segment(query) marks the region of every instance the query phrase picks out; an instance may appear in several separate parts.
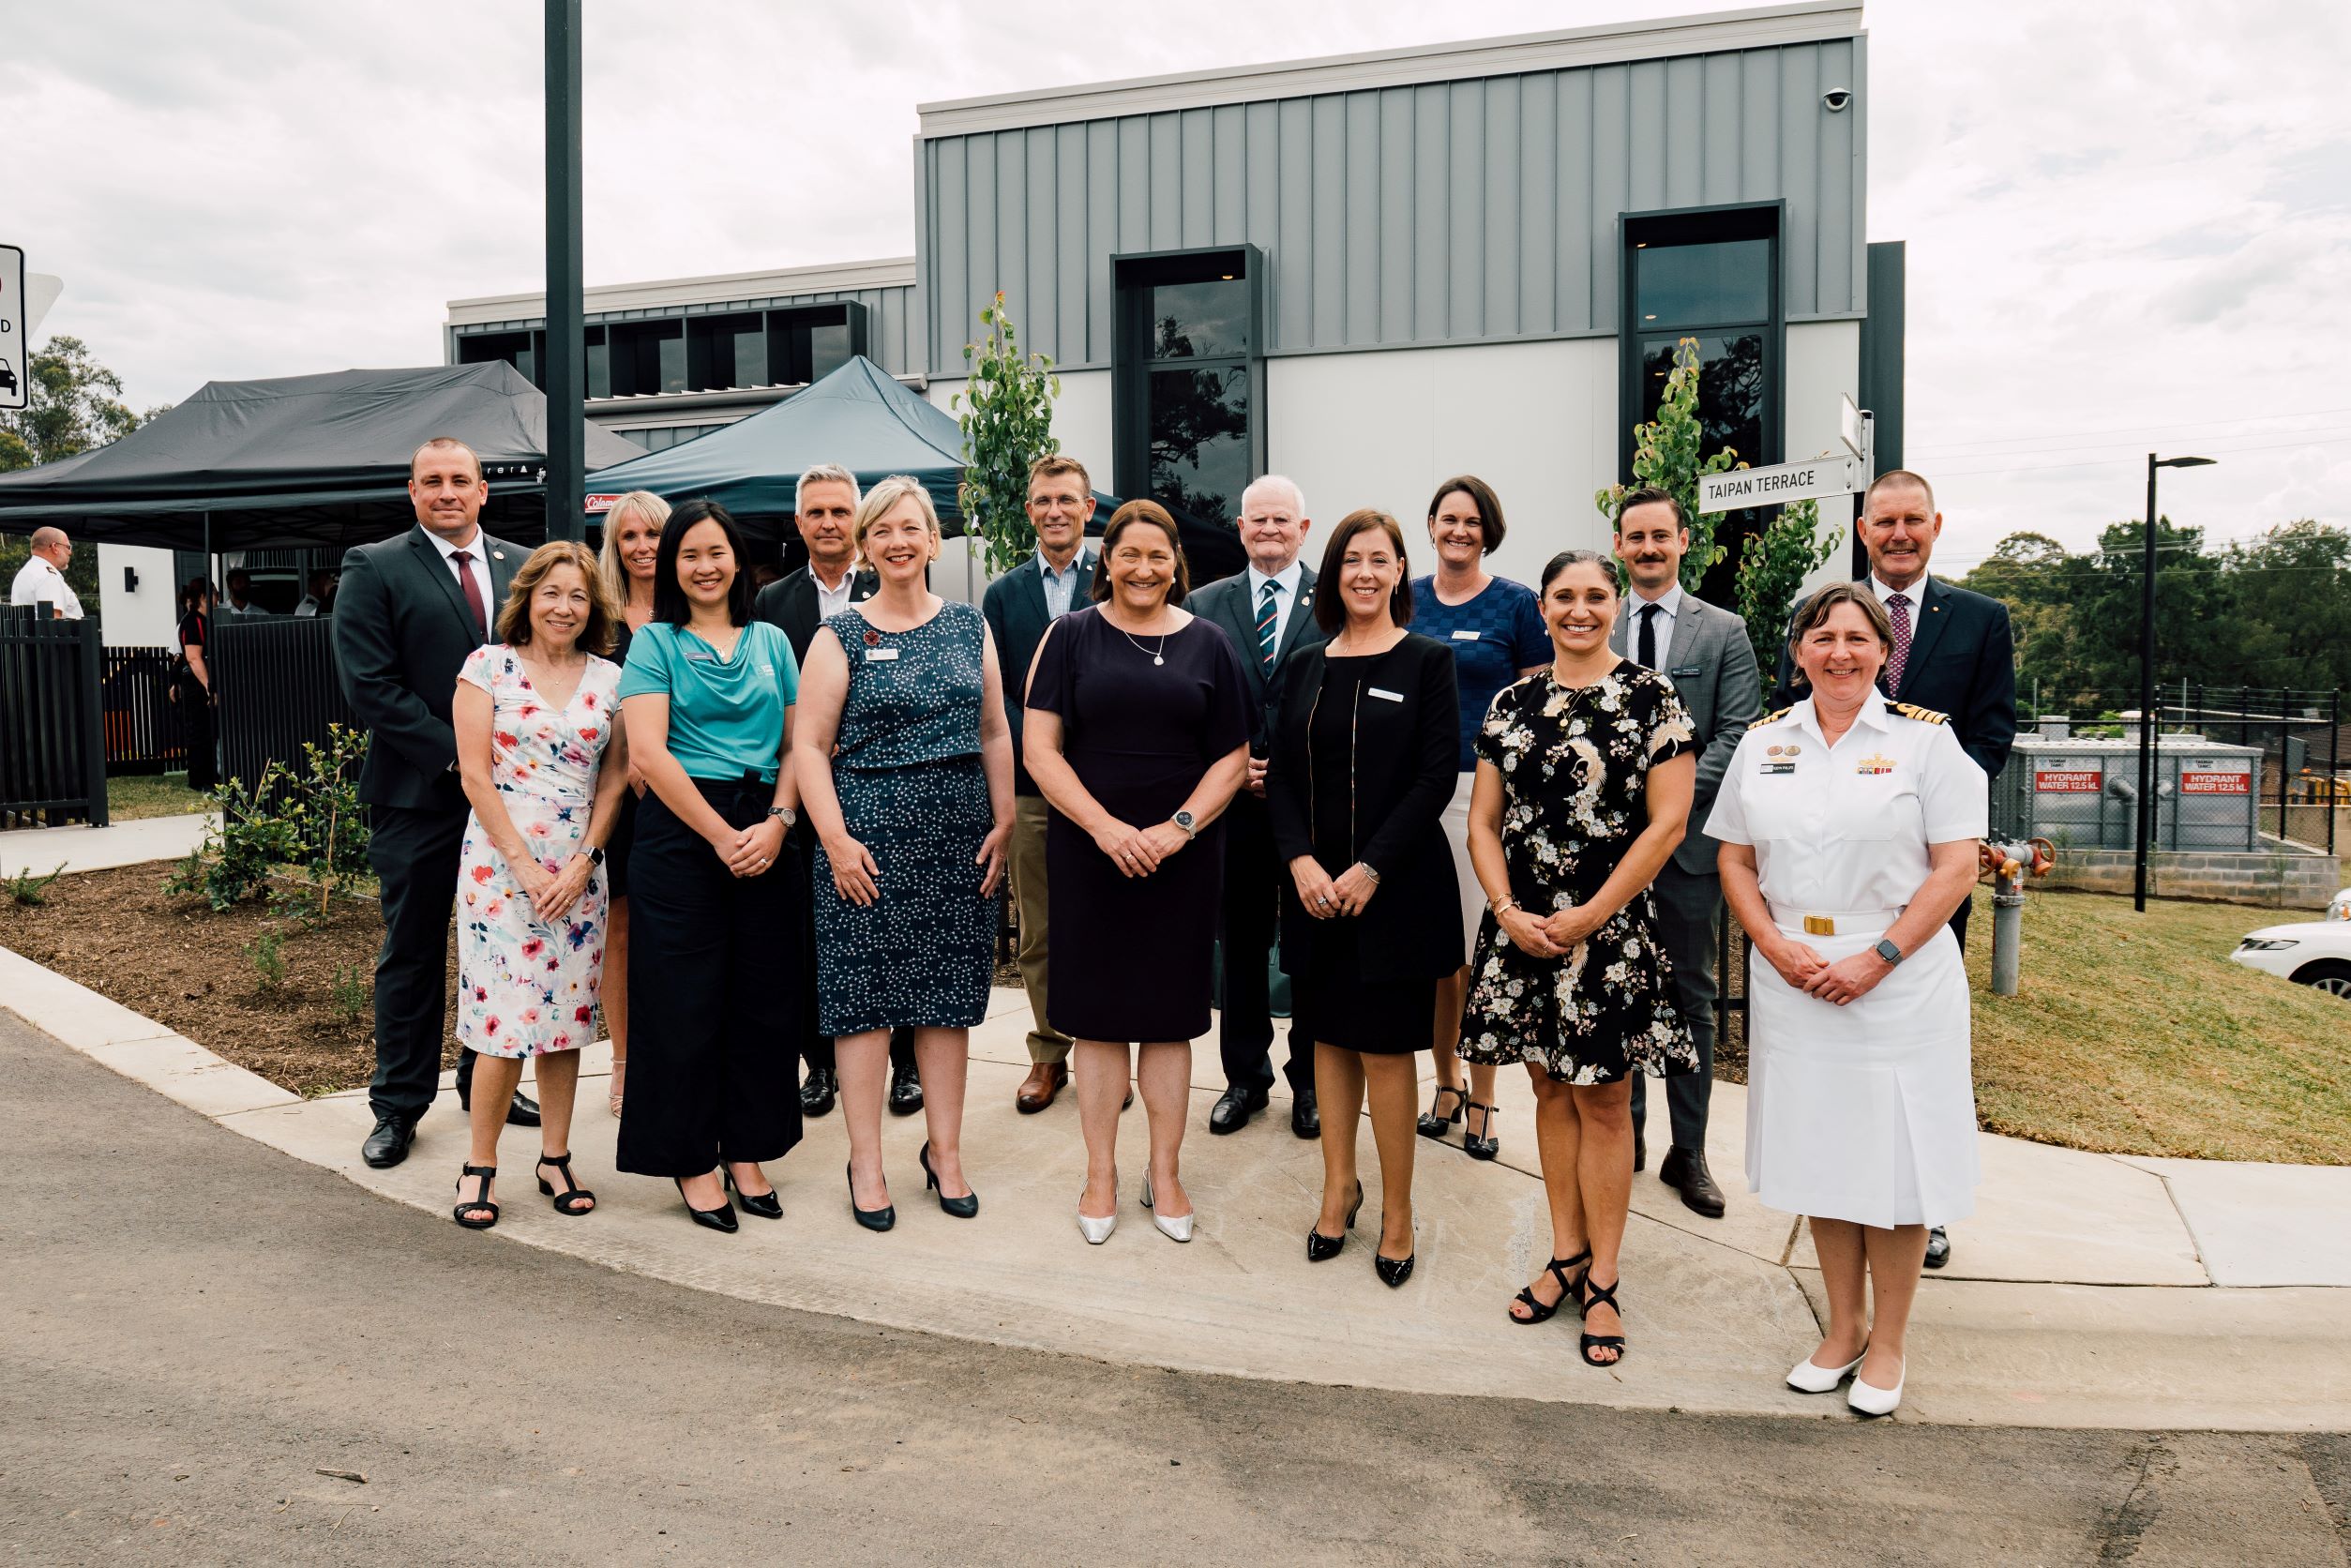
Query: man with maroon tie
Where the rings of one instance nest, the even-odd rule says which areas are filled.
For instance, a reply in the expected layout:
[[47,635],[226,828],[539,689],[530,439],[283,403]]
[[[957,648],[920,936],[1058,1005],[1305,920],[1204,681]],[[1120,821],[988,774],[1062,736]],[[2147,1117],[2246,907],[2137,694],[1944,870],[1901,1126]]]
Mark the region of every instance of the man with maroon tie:
[[[458,775],[451,709],[459,670],[467,656],[491,639],[496,613],[528,551],[483,533],[477,522],[487,492],[477,454],[454,437],[435,437],[414,453],[408,488],[417,525],[392,539],[354,548],[345,556],[333,629],[335,658],[346,700],[371,737],[358,792],[370,810],[369,861],[378,877],[386,932],[374,974],[376,1067],[369,1095],[376,1122],[361,1151],[367,1165],[381,1168],[400,1163],[434,1094],[446,1027],[446,952],[468,807]],[[518,1092],[508,1120],[535,1125],[537,1108]],[[469,1090],[471,1053],[460,1061],[460,1095]]]

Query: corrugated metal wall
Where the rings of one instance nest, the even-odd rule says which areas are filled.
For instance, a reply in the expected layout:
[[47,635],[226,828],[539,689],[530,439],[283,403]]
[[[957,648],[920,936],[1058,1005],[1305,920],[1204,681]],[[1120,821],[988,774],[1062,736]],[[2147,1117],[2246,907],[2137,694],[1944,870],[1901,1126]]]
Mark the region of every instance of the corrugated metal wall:
[[1783,255],[1788,319],[1849,316],[1864,309],[1862,110],[1827,113],[1822,90],[1862,87],[1860,38],[930,138],[921,143],[925,234],[919,247],[933,374],[955,375],[979,311],[1002,287],[1028,344],[1069,368],[1108,365],[1112,353],[1109,257],[1115,253],[1252,242],[1267,253],[1268,354],[1614,332],[1618,309],[1617,219],[1620,212],[1783,199],[1788,204]]

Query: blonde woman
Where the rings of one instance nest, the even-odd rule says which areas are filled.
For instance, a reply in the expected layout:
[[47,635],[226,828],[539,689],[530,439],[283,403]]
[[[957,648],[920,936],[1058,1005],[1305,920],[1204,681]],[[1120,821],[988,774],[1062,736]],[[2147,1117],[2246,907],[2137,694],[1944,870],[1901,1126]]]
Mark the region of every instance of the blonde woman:
[[[603,581],[616,609],[611,661],[625,667],[632,637],[654,617],[656,572],[660,537],[671,509],[667,502],[650,491],[633,490],[621,496],[606,514],[598,563]],[[610,904],[607,936],[609,962],[601,1006],[612,1050],[608,1105],[615,1118],[622,1113],[627,1052],[628,861],[635,836],[637,806],[648,784],[633,761],[628,768],[618,816],[607,852],[606,867]]]

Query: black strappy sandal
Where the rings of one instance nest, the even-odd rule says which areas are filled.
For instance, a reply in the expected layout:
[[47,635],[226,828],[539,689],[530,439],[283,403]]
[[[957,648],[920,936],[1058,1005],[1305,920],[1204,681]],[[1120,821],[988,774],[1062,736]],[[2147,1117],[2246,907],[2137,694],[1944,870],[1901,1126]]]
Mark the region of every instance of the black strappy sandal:
[[562,1172],[566,1189],[559,1194],[543,1175],[537,1175],[538,1188],[542,1195],[550,1197],[555,1213],[575,1218],[592,1212],[595,1201],[595,1193],[578,1184],[569,1168],[572,1155],[568,1153],[561,1156],[541,1156],[534,1172],[551,1167]]
[[[1621,1364],[1626,1353],[1626,1341],[1623,1335],[1596,1335],[1587,1332],[1579,1335],[1581,1356],[1587,1364],[1605,1369]],[[1578,1305],[1586,1317],[1594,1306],[1606,1304],[1622,1316],[1620,1304],[1616,1301],[1616,1292],[1621,1285],[1621,1279],[1605,1288],[1590,1282],[1588,1270],[1578,1292]],[[1593,1360],[1593,1350],[1612,1349],[1618,1353],[1613,1361]]]
[[[1466,1080],[1458,1085],[1441,1083],[1436,1086],[1431,1109],[1417,1120],[1417,1131],[1421,1137],[1442,1139],[1450,1127],[1463,1121],[1464,1108],[1468,1103],[1469,1087]],[[1448,1094],[1454,1095],[1458,1103],[1449,1116],[1442,1113],[1443,1097]]]
[[[461,1165],[461,1173],[458,1185],[460,1192],[465,1178],[477,1176],[482,1178],[479,1196],[473,1201],[460,1201],[452,1211],[453,1218],[460,1227],[475,1229],[488,1229],[497,1223],[500,1212],[499,1204],[486,1199],[490,1184],[497,1173],[497,1167]],[[487,1211],[488,1218],[468,1217],[482,1211]]]
[[1485,1161],[1497,1159],[1499,1153],[1499,1138],[1493,1135],[1492,1126],[1500,1107],[1468,1100],[1466,1109],[1484,1112],[1484,1134],[1470,1132],[1465,1123],[1464,1150],[1471,1158]]
[[1577,1282],[1570,1279],[1565,1271],[1590,1263],[1591,1250],[1588,1247],[1572,1258],[1551,1259],[1546,1265],[1546,1272],[1556,1277],[1562,1288],[1560,1299],[1552,1304],[1543,1304],[1534,1296],[1532,1284],[1517,1292],[1514,1300],[1530,1307],[1530,1316],[1523,1318],[1505,1310],[1511,1321],[1525,1327],[1546,1322],[1563,1306],[1577,1298]]

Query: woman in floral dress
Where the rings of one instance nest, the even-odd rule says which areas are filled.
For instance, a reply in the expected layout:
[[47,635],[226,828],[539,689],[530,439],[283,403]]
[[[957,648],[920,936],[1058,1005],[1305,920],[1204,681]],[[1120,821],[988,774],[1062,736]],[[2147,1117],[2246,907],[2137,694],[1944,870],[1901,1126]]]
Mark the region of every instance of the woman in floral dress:
[[461,778],[473,810],[462,844],[458,896],[460,1043],[479,1054],[471,1118],[472,1160],[462,1167],[454,1218],[462,1227],[486,1229],[499,1217],[494,1194],[498,1138],[525,1058],[535,1058],[543,1151],[535,1174],[560,1214],[585,1214],[595,1199],[569,1171],[569,1139],[580,1048],[594,1040],[607,913],[602,849],[615,825],[627,757],[616,731],[619,668],[599,655],[612,646],[615,612],[592,552],[577,542],[541,546],[518,573],[497,621],[497,641],[477,649],[461,667],[453,711]]
[[1625,1352],[1616,1292],[1632,1177],[1633,1132],[1629,1107],[1632,1072],[1665,1076],[1696,1070],[1695,1048],[1676,1010],[1669,965],[1656,939],[1650,884],[1683,835],[1695,784],[1692,724],[1666,678],[1610,652],[1609,636],[1620,606],[1614,564],[1590,551],[1564,551],[1545,566],[1538,598],[1555,655],[1549,667],[1501,690],[1475,738],[1477,767],[1470,811],[1470,856],[1490,909],[1480,924],[1462,1032],[1461,1056],[1473,1063],[1524,1062],[1536,1093],[1538,1149],[1553,1228],[1553,1259],[1510,1306],[1514,1321],[1542,1323],[1573,1293],[1587,1320],[1581,1353],[1590,1365],[1614,1365]]

